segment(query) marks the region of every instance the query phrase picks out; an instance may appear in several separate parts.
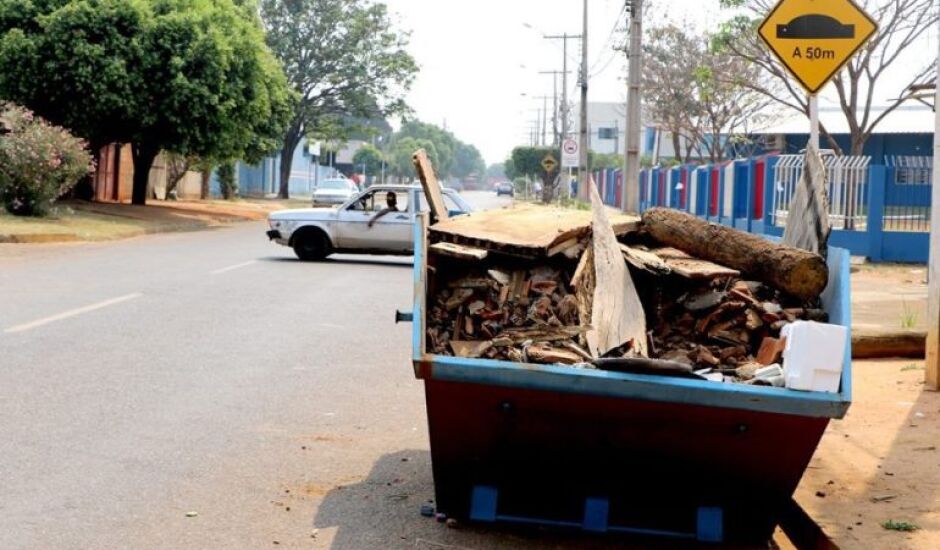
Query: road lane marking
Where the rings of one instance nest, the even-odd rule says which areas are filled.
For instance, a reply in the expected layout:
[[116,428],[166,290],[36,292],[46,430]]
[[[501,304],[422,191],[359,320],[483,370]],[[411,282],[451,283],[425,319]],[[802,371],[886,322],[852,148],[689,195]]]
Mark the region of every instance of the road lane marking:
[[214,275],[223,273],[253,264],[258,262],[256,260],[252,260],[241,263],[229,266],[212,271],[209,273]]
[[82,307],[66,311],[58,314],[43,318],[27,323],[11,327],[4,330],[4,333],[13,333],[22,332],[48,324],[107,307],[141,297],[143,293],[134,293],[106,300]]

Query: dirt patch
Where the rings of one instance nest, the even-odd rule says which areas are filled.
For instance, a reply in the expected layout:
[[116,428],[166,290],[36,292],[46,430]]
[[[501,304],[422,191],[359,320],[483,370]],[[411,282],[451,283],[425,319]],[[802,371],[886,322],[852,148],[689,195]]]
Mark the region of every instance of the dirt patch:
[[851,277],[852,303],[852,327],[871,330],[926,329],[926,314],[927,292],[926,279],[927,271],[924,265],[879,264],[866,264],[858,267]]
[[[854,365],[853,403],[845,419],[831,423],[796,493],[796,498],[807,511],[842,548],[896,548],[929,549],[940,548],[940,393],[925,391],[923,361],[858,361]],[[882,525],[889,521],[911,523],[919,528],[909,532],[885,529]]]

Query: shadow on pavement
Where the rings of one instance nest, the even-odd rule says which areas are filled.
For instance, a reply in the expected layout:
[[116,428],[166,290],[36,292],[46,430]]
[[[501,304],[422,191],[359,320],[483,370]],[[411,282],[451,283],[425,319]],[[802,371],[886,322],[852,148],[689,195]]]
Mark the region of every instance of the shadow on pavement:
[[383,456],[374,465],[367,478],[360,483],[336,487],[328,493],[320,504],[314,522],[314,527],[321,529],[337,528],[330,549],[337,550],[376,548],[392,549],[446,550],[539,548],[572,549],[689,548],[689,543],[674,545],[662,540],[646,541],[628,540],[618,537],[571,532],[550,531],[537,528],[511,529],[504,527],[460,525],[454,528],[420,514],[421,504],[432,503],[434,495],[429,451],[424,450],[405,450]]
[[267,262],[288,263],[302,265],[362,265],[381,266],[405,268],[411,269],[413,264],[410,258],[392,256],[362,257],[338,256],[331,256],[324,260],[319,262],[304,262],[292,256],[273,256],[258,258],[259,261]]

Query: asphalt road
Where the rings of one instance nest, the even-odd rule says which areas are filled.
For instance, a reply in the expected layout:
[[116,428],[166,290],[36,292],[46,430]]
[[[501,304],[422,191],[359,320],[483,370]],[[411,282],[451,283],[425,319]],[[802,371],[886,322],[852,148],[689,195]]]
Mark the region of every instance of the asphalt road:
[[[266,242],[263,223],[247,223],[212,231],[158,235],[109,243],[56,245],[0,245],[0,548],[402,548],[585,547],[584,540],[450,528],[419,515],[419,506],[433,497],[422,384],[413,377],[410,361],[410,324],[394,325],[395,308],[411,310],[411,258],[337,256],[319,264],[297,262],[289,249]],[[470,192],[469,199],[479,207],[506,205],[508,199]]]

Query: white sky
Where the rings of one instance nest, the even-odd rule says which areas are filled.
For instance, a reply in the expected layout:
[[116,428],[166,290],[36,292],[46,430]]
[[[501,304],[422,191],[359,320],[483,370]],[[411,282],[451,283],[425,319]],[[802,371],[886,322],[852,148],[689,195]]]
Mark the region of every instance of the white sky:
[[[409,102],[420,120],[446,126],[459,138],[479,148],[488,164],[506,159],[513,146],[528,142],[529,130],[542,106],[542,100],[533,97],[552,94],[552,76],[536,74],[545,70],[561,70],[562,57],[561,40],[543,40],[542,34],[581,33],[583,3],[579,0],[385,0],[391,12],[396,14],[399,28],[411,31],[410,51],[420,66],[420,71],[408,97]],[[622,13],[623,0],[589,0],[588,66],[590,70],[589,101],[623,101],[625,97],[625,57],[611,48],[612,44],[621,42],[626,16]],[[719,9],[717,0],[658,0],[646,11],[650,20],[669,19],[702,29],[711,29],[730,14]],[[569,100],[578,101],[577,74],[580,59],[579,41],[569,40]],[[820,105],[826,106],[825,91]],[[618,36],[611,36],[616,24]],[[936,47],[927,50],[935,55]]]

